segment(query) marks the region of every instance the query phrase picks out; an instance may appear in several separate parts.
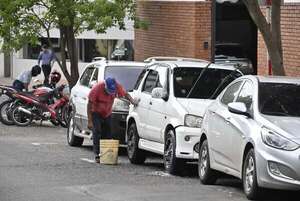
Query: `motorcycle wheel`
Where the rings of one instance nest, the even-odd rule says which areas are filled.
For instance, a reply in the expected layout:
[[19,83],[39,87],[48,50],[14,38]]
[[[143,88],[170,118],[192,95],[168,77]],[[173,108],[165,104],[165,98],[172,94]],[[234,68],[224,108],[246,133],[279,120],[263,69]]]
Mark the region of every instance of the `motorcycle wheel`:
[[14,122],[11,117],[11,109],[13,109],[9,106],[15,101],[11,100],[9,100],[2,102],[0,105],[0,120],[3,124],[8,125],[14,125]]
[[33,116],[32,115],[28,115],[24,113],[19,111],[19,107],[22,107],[22,105],[20,106],[21,105],[14,107],[12,110],[12,119],[15,124],[15,125],[23,127],[30,125],[33,120]]

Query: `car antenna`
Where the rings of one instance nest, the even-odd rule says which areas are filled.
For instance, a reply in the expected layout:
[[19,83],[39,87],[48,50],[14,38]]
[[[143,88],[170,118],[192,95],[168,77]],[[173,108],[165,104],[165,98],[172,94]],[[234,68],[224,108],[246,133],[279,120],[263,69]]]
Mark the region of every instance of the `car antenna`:
[[202,76],[206,70],[212,63],[213,62],[210,62],[206,65],[208,66],[205,66],[199,75],[195,83],[194,84],[186,97],[187,98],[189,98],[194,89]]

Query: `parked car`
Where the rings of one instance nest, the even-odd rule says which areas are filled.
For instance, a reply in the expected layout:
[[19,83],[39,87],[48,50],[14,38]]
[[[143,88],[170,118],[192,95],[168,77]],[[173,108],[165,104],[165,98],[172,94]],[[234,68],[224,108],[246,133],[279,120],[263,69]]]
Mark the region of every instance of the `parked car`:
[[253,74],[254,72],[253,65],[250,59],[246,57],[246,56],[245,52],[240,43],[217,43],[215,46],[215,62],[216,64],[225,65],[232,65],[239,69],[244,74]]
[[199,176],[202,183],[207,184],[213,184],[216,180],[220,172],[232,175],[238,178],[242,179],[245,195],[250,199],[256,199],[262,191],[262,188],[283,189],[300,189],[300,120],[300,78],[275,77],[243,76],[230,84],[208,108],[204,118],[200,141],[199,168]]
[[[102,59],[87,65],[76,85],[71,89],[70,107],[71,117],[67,133],[68,144],[72,146],[81,146],[85,138],[92,139],[92,132],[87,127],[87,112],[88,96],[92,86],[108,77],[113,77],[128,91],[132,90],[139,75],[145,67],[144,63],[137,62],[113,61],[107,61]],[[125,141],[126,119],[129,108],[129,103],[120,99],[116,99],[113,105],[112,118],[112,128],[111,132],[115,139],[119,139],[122,145]]]
[[165,58],[159,57],[157,61],[155,58],[147,59],[150,63],[147,68],[140,76],[132,94],[135,98],[140,99],[138,107],[131,107],[127,120],[127,145],[128,157],[132,164],[140,164],[144,162],[146,158],[146,151],[163,155],[165,168],[169,173],[173,174],[180,173],[185,162],[198,159],[198,146],[202,122],[202,118],[207,107],[223,88],[233,80],[242,75],[239,71],[232,67],[216,65],[202,60],[179,58]]

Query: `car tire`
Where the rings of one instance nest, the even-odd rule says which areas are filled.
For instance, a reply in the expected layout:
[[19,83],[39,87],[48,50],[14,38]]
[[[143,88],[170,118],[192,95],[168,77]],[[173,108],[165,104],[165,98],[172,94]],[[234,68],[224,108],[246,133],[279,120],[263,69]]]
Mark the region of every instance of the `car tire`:
[[202,184],[210,185],[215,184],[216,180],[218,179],[218,175],[216,171],[210,168],[210,158],[208,146],[208,142],[206,139],[201,145],[200,149],[199,150],[198,170],[198,172],[199,178]]
[[183,168],[184,164],[184,160],[176,157],[176,142],[175,131],[172,129],[170,129],[167,133],[165,138],[164,155],[164,166],[167,173],[174,175],[180,174]]
[[253,148],[249,150],[244,160],[242,180],[243,180],[243,184],[244,192],[247,198],[251,200],[254,200],[259,198],[262,193],[262,189],[258,186],[257,180],[256,163],[254,150]]
[[[8,108],[10,104],[14,102],[13,100],[7,100],[3,102],[0,105],[0,120],[3,124],[8,125],[14,125],[14,123],[11,117],[7,111],[7,110],[11,108]],[[5,115],[7,116],[4,116]]]
[[135,123],[131,123],[128,129],[127,134],[127,152],[128,158],[132,164],[142,164],[145,162],[146,158],[146,152],[143,150],[139,149],[138,145],[139,141],[139,137],[137,129]]
[[84,140],[85,139],[74,135],[75,128],[74,117],[71,117],[68,124],[67,133],[67,141],[70,146],[78,147],[82,146]]

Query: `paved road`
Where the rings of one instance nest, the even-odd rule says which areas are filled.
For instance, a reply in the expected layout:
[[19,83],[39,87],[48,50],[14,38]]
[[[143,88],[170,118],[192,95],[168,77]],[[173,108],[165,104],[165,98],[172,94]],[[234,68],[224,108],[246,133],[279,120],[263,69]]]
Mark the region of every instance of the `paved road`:
[[[146,164],[141,166],[131,165],[127,159],[124,150],[121,154],[118,166],[108,166],[95,164],[90,162],[92,158],[92,151],[89,143],[85,143],[83,147],[79,148],[70,147],[66,144],[65,133],[65,129],[54,127],[49,124],[39,125],[35,125],[26,128],[14,127],[8,127],[0,124],[0,201],[80,201],[84,200],[95,201],[184,201],[238,201],[247,200],[244,196],[241,188],[241,184],[238,180],[230,179],[222,179],[216,186],[208,186],[200,185],[195,168],[196,166],[190,165],[187,169],[183,176],[171,176],[164,173],[161,159],[154,157],[146,161]],[[298,199],[291,199],[291,196],[300,196],[294,193],[286,192],[270,192],[265,196],[270,200],[300,200]]]

